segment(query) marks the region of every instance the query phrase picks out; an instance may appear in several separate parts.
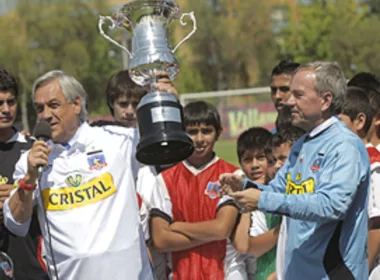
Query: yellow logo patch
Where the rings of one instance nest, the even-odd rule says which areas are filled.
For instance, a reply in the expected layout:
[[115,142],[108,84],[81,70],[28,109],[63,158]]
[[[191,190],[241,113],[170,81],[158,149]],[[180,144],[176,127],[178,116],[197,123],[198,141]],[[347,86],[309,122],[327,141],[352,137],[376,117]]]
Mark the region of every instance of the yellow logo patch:
[[298,184],[295,184],[297,183],[291,181],[291,176],[288,172],[287,176],[286,193],[287,194],[297,194],[314,193],[314,186],[315,186],[313,178],[311,178],[302,182]]
[[0,176],[0,185],[3,185],[8,183],[9,179],[6,177],[4,177]]
[[67,210],[82,207],[105,199],[113,194],[117,191],[113,181],[112,174],[106,173],[78,187],[69,187],[57,189],[46,189],[42,192],[45,208],[50,211],[56,211]]

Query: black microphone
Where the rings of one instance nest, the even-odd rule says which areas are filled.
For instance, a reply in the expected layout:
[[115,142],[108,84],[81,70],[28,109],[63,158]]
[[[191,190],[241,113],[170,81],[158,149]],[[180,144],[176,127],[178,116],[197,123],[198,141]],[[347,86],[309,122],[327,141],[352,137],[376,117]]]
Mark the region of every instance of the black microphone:
[[[50,124],[46,121],[44,120],[40,120],[36,125],[33,133],[35,138],[40,141],[44,141],[47,142],[51,137],[52,132]],[[42,174],[44,166],[39,166],[38,169],[38,178],[40,178],[41,174]]]

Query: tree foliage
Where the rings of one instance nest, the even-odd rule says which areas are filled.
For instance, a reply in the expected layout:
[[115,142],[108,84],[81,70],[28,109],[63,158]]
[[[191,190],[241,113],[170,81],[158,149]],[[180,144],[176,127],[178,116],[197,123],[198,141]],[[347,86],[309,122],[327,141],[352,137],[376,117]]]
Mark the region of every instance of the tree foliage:
[[[323,0],[298,1],[296,6],[291,5],[292,1],[230,0],[176,0],[183,12],[195,11],[198,29],[194,36],[181,47],[176,54],[181,64],[180,74],[174,82],[180,93],[240,88],[262,85],[267,85],[272,67],[282,58],[291,58],[301,63],[316,60],[336,60],[342,65],[348,76],[360,71],[370,71],[380,75],[380,37],[376,35],[380,25],[380,1],[376,0],[359,1],[353,0]],[[22,89],[22,109],[24,113],[24,122],[30,121],[27,116],[34,116],[31,106],[30,94],[33,82],[38,76],[52,69],[61,69],[75,76],[84,86],[89,94],[89,111],[93,114],[108,114],[104,93],[107,81],[111,75],[122,69],[122,51],[100,36],[97,29],[98,14],[110,15],[111,11],[107,0],[84,1],[72,0],[19,0],[17,8],[7,15],[0,16],[0,49],[1,65],[12,71],[17,77]],[[174,45],[186,35],[192,28],[189,20],[187,27],[182,27],[178,21],[174,21],[169,30],[169,36]],[[279,33],[273,27],[272,12],[279,7],[285,9],[288,21]],[[112,32],[111,36],[117,39],[120,33]]]
[[[369,5],[370,0],[366,3],[359,3],[355,0],[342,0],[326,1],[312,0],[309,6],[300,6],[297,10],[297,17],[293,20],[297,23],[288,28],[283,31],[282,36],[284,41],[286,55],[299,62],[303,63],[315,60],[333,60],[339,62],[345,71],[348,77],[359,71],[370,71],[376,73],[380,73],[380,56],[379,52],[380,44],[380,38],[375,34],[380,25],[380,21],[375,9]],[[371,4],[375,5],[375,1]]]

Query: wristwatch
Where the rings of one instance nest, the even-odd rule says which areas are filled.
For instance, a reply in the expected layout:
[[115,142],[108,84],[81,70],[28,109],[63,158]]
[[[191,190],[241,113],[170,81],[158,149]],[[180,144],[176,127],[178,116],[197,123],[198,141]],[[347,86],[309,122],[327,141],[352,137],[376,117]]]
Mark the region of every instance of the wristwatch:
[[34,191],[36,187],[36,185],[34,185],[26,184],[24,179],[21,179],[19,182],[19,188],[25,190]]

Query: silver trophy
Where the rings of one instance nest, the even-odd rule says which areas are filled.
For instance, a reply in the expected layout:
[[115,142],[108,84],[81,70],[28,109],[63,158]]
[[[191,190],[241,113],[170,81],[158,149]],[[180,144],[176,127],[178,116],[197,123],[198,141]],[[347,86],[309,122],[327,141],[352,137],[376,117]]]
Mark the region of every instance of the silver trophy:
[[[191,37],[197,29],[195,16],[193,12],[180,15],[179,6],[172,0],[133,0],[123,6],[111,16],[100,16],[98,24],[99,30],[102,36],[128,53],[129,57],[129,71],[131,79],[137,84],[150,87],[149,93],[144,96],[138,105],[137,112],[140,136],[140,141],[137,147],[136,157],[141,163],[156,165],[171,164],[185,159],[191,155],[194,150],[192,140],[185,132],[182,107],[177,99],[171,94],[155,90],[154,86],[158,73],[167,72],[172,80],[179,74],[179,64],[174,54],[178,47]],[[184,17],[190,17],[193,22],[193,30],[171,50],[167,34],[168,26],[172,20],[179,19],[182,26],[188,25],[183,21]],[[132,52],[108,36],[103,30],[103,26],[106,22],[110,23],[109,29],[120,28],[126,30],[132,34]]]

